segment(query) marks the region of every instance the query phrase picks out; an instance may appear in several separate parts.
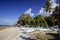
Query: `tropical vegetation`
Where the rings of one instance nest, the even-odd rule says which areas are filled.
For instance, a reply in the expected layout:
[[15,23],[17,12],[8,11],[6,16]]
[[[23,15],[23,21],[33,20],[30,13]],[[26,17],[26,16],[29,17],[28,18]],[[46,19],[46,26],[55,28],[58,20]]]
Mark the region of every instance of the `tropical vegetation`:
[[[58,19],[55,19],[54,14],[54,12],[59,11],[57,8],[59,7],[55,7],[55,9],[51,15],[49,16],[42,17],[41,15],[38,15],[34,17],[32,17],[28,14],[23,14],[23,15],[19,17],[17,24],[19,24],[23,26],[30,27],[45,27],[49,26],[49,27],[57,25]],[[46,11],[47,12],[51,12],[51,3],[48,1],[44,7],[44,8]],[[52,15],[53,15],[53,16],[52,17]]]

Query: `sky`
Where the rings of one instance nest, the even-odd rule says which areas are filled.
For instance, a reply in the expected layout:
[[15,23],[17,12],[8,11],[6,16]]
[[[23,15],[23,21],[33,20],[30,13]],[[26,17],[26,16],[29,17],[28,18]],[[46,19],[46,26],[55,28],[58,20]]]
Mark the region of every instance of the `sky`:
[[[32,17],[37,15],[39,13],[39,9],[40,11],[43,6],[44,8],[44,6],[47,1],[48,0],[0,0],[0,25],[11,25],[15,24],[18,20],[19,17],[24,13],[30,13],[31,15],[29,16],[33,16]],[[57,4],[58,2],[60,5],[59,1],[60,3],[60,0],[57,0]]]

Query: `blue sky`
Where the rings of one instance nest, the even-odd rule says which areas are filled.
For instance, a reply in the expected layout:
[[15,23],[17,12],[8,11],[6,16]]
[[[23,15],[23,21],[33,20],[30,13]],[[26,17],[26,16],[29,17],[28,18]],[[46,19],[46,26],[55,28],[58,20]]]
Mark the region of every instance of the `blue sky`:
[[[0,0],[0,24],[3,25],[4,24],[5,25],[9,24],[7,25],[11,25],[17,22],[19,16],[21,16],[27,9],[31,8],[32,9],[32,13],[36,14],[33,16],[36,16],[40,9],[44,6],[47,1],[48,0]],[[60,1],[58,0],[57,4],[58,3],[60,2]]]

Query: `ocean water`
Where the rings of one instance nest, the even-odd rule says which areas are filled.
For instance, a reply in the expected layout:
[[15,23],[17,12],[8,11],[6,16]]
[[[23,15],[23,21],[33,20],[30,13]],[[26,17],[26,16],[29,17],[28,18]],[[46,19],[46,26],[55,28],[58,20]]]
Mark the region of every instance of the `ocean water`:
[[12,25],[0,25],[0,30],[2,30],[9,27],[12,27]]

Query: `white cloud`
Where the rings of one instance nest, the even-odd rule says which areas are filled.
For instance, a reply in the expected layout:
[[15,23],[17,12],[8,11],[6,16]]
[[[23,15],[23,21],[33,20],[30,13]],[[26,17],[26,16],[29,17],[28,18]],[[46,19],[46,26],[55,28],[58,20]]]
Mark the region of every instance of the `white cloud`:
[[52,5],[51,3],[51,8],[55,8],[58,4],[54,3]]
[[46,12],[44,8],[41,8],[38,15],[41,15],[45,17],[45,16],[49,16],[49,12]]
[[58,4],[55,2],[58,0],[50,0],[51,6],[51,8],[54,8],[60,4]]
[[56,3],[56,0],[50,0],[50,3]]
[[40,8],[42,9],[38,12],[41,13],[44,11],[44,8]]
[[50,10],[51,12],[45,12],[47,11],[43,8],[40,9],[39,14],[43,16],[50,16],[48,15],[52,14],[52,12],[53,12],[55,7],[60,5],[56,3],[56,0],[50,0],[51,6],[49,6],[53,9]]
[[25,14],[29,14],[30,16],[34,16],[33,12],[32,14],[32,9],[30,8],[23,13]]

